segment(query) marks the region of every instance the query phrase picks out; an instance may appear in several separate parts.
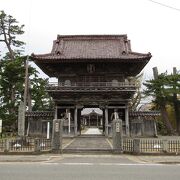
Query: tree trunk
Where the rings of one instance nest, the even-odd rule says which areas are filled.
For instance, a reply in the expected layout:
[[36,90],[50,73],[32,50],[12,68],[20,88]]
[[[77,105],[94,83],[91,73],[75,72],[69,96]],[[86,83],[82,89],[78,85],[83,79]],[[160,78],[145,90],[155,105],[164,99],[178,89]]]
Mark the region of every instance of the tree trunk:
[[13,60],[15,59],[14,53],[12,49],[11,48],[10,44],[9,43],[5,41],[6,44],[9,52],[10,59]]
[[160,111],[161,111],[162,118],[166,126],[168,133],[172,134],[170,135],[175,135],[174,129],[173,128],[169,120],[168,115],[166,108],[166,107],[163,103],[160,107]]
[[[11,103],[14,103],[15,101],[15,90],[13,86],[10,91],[11,91]],[[13,114],[15,114],[15,111],[14,106],[10,108],[9,112]]]

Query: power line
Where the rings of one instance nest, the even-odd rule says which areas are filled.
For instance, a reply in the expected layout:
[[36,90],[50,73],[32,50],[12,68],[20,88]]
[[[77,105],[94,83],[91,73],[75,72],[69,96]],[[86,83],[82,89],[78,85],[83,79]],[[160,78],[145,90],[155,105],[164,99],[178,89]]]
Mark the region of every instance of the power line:
[[147,0],[149,1],[156,4],[160,5],[164,7],[178,11],[180,11],[180,9],[176,8],[172,6],[170,6],[166,4],[161,3],[153,0]]

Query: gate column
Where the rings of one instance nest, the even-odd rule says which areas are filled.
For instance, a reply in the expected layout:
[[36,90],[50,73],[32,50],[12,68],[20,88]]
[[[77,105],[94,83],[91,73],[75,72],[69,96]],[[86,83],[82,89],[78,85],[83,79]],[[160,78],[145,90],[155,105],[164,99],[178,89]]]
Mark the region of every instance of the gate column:
[[74,112],[74,133],[76,137],[77,135],[77,107],[75,107]]
[[126,107],[125,110],[125,125],[126,129],[125,130],[126,136],[127,136],[131,135],[129,133],[129,114],[128,107]]
[[105,107],[105,136],[108,136],[108,107]]

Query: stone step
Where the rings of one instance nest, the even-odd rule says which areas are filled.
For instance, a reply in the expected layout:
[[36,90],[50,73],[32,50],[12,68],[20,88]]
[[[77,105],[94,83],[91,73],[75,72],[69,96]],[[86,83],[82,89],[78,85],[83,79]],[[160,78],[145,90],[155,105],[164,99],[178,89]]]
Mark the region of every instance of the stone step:
[[81,136],[77,137],[67,146],[66,146],[64,150],[67,151],[73,152],[77,151],[77,152],[81,151],[80,152],[84,151],[88,152],[87,151],[93,152],[91,151],[96,151],[100,152],[105,151],[111,151],[112,149],[109,141],[107,141],[107,139],[103,136],[91,136],[93,135],[89,136],[90,135],[82,137]]
[[63,153],[76,153],[91,154],[112,154],[113,150],[112,152],[112,149],[94,149],[88,148],[86,149],[82,148],[84,149],[78,148],[76,149],[63,149]]
[[101,134],[97,135],[89,134],[83,134],[76,137],[77,138],[105,138],[105,136]]

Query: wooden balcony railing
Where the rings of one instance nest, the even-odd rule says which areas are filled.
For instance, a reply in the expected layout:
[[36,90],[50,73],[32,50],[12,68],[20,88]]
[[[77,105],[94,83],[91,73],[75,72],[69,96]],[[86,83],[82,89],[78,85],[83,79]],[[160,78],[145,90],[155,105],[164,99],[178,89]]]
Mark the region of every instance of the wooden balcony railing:
[[49,91],[114,91],[135,91],[136,89],[136,84],[133,82],[78,82],[64,83],[52,82],[48,84],[46,88],[48,92]]

